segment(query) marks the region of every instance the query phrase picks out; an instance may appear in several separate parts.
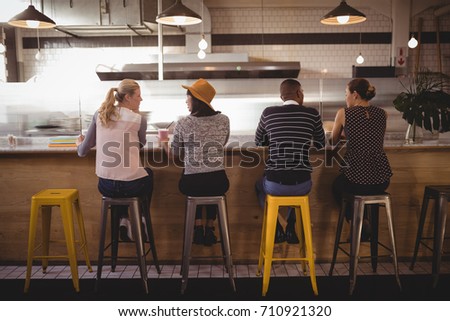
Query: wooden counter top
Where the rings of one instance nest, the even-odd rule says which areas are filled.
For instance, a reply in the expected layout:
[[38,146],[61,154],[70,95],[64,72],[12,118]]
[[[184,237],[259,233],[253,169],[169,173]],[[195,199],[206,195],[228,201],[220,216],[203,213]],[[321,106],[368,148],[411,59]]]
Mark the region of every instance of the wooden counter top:
[[[17,140],[17,145],[12,148],[7,145],[6,139],[0,140],[0,154],[33,153],[76,153],[76,147],[48,147],[49,137],[19,137]],[[445,137],[438,140],[424,140],[423,143],[409,145],[404,143],[404,141],[400,139],[385,139],[385,149],[415,149],[446,148],[450,147],[450,138]],[[254,135],[248,134],[231,134],[227,146],[227,150],[235,150],[241,148],[256,148],[254,141]],[[147,135],[147,143],[143,151],[160,151],[161,149],[156,135]],[[332,149],[329,145],[326,149]]]

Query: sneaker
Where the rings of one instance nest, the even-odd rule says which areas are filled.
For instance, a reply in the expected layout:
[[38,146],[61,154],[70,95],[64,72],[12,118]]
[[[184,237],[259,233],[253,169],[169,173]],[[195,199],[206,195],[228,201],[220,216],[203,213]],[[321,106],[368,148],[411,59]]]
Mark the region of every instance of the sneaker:
[[286,241],[286,235],[280,223],[277,221],[275,236],[274,243],[277,244],[282,243]]
[[126,218],[122,218],[120,219],[119,236],[120,240],[124,242],[131,242],[132,240],[129,235],[131,235],[130,224],[128,219]]
[[204,243],[205,246],[210,246],[217,243],[217,238],[215,234],[214,235],[215,228],[206,226],[205,228]]
[[286,227],[286,240],[288,244],[298,244],[299,242],[299,240],[295,231],[295,225],[293,224],[288,223]]
[[194,232],[193,243],[196,244],[203,244],[204,242],[204,230],[202,225],[200,225],[194,227]]

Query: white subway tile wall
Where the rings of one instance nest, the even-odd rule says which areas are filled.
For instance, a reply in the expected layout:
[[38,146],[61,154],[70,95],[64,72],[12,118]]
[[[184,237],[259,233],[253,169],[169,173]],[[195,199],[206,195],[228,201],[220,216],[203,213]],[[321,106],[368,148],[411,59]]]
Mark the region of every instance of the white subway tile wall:
[[[255,8],[211,9],[212,34],[258,34],[289,33],[341,33],[350,32],[354,33],[391,32],[391,18],[372,9],[364,8],[364,12],[367,16],[367,21],[361,24],[346,26],[327,26],[318,22],[325,10],[313,8]],[[361,51],[365,59],[363,66],[387,66],[391,64],[391,44],[386,44],[302,45],[266,45],[213,46],[212,53],[247,53],[251,61],[300,61],[301,65],[300,78],[348,78],[352,76],[352,66],[356,64],[356,58]],[[38,62],[35,58],[38,49],[23,49],[23,68],[26,81],[37,75],[52,76],[55,72],[61,77],[62,70],[71,79],[96,79],[95,68],[100,64],[119,65],[125,63],[138,63],[147,62],[149,56],[159,53],[157,47],[63,48],[44,48],[41,48],[41,58]],[[423,44],[421,48],[419,66],[437,71],[439,66],[436,44]],[[436,32],[436,27],[432,9],[419,13],[423,20],[422,32]],[[441,44],[442,60],[442,71],[450,74],[450,44]],[[408,70],[412,70],[418,50],[409,50],[407,62]],[[168,54],[185,54],[185,47],[165,47],[164,52]],[[42,30],[39,37],[62,37],[61,33],[51,30]],[[440,31],[450,31],[450,19],[440,18]],[[36,37],[36,31],[22,31],[24,37]],[[413,30],[417,30],[418,15],[413,20]]]

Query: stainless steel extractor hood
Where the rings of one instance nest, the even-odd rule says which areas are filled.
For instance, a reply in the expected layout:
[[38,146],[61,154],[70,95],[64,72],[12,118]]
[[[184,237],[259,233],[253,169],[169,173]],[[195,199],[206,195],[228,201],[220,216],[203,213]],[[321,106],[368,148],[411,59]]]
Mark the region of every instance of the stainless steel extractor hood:
[[[249,78],[298,78],[301,69],[300,62],[201,62],[197,63],[164,63],[164,79],[195,79],[199,78],[214,79]],[[130,78],[138,80],[158,80],[158,63],[151,63],[149,64],[127,64],[120,66],[109,67],[104,65],[97,66],[96,72],[100,80],[121,80],[125,78]]]

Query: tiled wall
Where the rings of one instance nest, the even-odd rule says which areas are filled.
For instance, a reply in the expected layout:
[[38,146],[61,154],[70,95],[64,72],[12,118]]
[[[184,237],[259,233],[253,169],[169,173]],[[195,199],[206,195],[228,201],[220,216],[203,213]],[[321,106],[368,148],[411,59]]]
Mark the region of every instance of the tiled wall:
[[[367,16],[367,21],[361,24],[339,27],[322,25],[319,21],[324,12],[324,8],[264,8],[240,8],[238,9],[211,9],[212,34],[255,34],[260,35],[278,33],[356,33],[391,32],[391,18],[365,7],[364,11]],[[300,61],[302,66],[300,78],[348,78],[352,76],[352,65],[356,65],[356,58],[360,51],[366,60],[362,66],[388,66],[391,62],[391,44],[383,44],[286,45],[267,45],[221,46],[213,46],[212,53],[247,53],[251,61],[265,60],[272,61]],[[95,48],[41,48],[41,61],[35,61],[36,49],[24,49],[23,56],[25,81],[35,75],[56,73],[60,75],[62,71],[73,78],[95,78],[95,69],[98,64],[107,63],[114,64],[147,62],[148,56],[158,52],[157,47]],[[438,68],[436,44],[423,44],[420,57],[420,66],[434,70]],[[450,43],[441,44],[443,72],[450,73]],[[419,14],[424,18],[423,32],[435,32],[432,10]],[[184,47],[169,46],[164,48],[164,52],[168,54],[184,53]],[[450,31],[450,19],[443,17],[440,24],[441,31]],[[40,37],[60,36],[60,33],[53,31],[40,31]],[[410,50],[408,61],[409,70],[415,61],[416,50]],[[36,31],[23,31],[23,37],[36,37]],[[414,17],[413,31],[417,29],[417,17]]]

